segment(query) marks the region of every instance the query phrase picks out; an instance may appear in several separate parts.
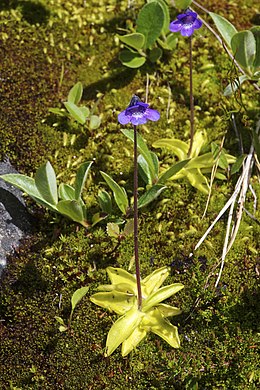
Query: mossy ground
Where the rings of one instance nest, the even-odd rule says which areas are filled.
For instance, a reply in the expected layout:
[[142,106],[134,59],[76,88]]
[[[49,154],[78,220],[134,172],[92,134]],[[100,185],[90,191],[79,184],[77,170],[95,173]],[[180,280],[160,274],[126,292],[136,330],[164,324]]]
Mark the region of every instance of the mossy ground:
[[[201,219],[207,198],[184,181],[174,182],[155,203],[140,214],[140,247],[142,275],[146,275],[159,266],[171,265],[172,273],[167,283],[182,282],[186,288],[168,302],[182,308],[183,314],[174,318],[173,323],[178,325],[182,348],[174,350],[158,337],[151,335],[128,357],[122,359],[119,348],[109,359],[104,357],[105,336],[116,317],[92,304],[86,296],[75,310],[70,333],[59,333],[55,315],[69,320],[71,294],[78,288],[88,285],[92,294],[98,285],[107,281],[105,269],[108,265],[128,268],[133,254],[133,244],[131,235],[120,242],[108,236],[104,224],[89,230],[43,210],[28,201],[28,205],[36,214],[39,222],[34,235],[27,239],[9,260],[8,266],[1,281],[0,328],[1,341],[0,358],[0,389],[7,389],[205,389],[257,389],[260,383],[259,348],[259,226],[245,214],[235,244],[228,255],[219,287],[214,289],[224,239],[226,218],[222,219],[202,247],[190,259],[189,254],[232,192],[235,181],[234,177],[227,182],[216,181],[207,216]],[[187,42],[180,38],[177,51],[164,56],[160,63],[146,65],[138,71],[124,68],[118,60],[119,46],[114,34],[134,21],[141,1],[134,2],[134,8],[128,10],[126,1],[87,1],[84,8],[81,0],[11,1],[5,0],[0,3],[1,28],[0,37],[1,68],[0,153],[2,159],[6,154],[21,173],[32,174],[40,164],[49,159],[64,182],[72,182],[79,163],[96,158],[84,197],[92,213],[98,210],[96,196],[101,184],[101,169],[124,183],[128,193],[132,193],[132,144],[126,141],[117,122],[117,114],[127,105],[132,94],[136,93],[144,97],[147,73],[150,81],[149,102],[161,112],[161,121],[143,127],[143,134],[149,145],[160,137],[177,137],[187,141],[189,133],[189,92]],[[239,114],[237,121],[245,134],[254,122],[257,103],[253,86],[244,86],[242,97],[248,112],[234,99],[223,99],[222,91],[228,81],[232,63],[204,27],[194,36],[194,80],[196,115],[196,128],[206,130],[209,140],[219,140],[226,133],[226,148],[234,154],[238,153],[237,143],[228,118],[232,110]],[[71,87],[77,81],[84,83],[84,102],[102,116],[102,125],[97,131],[83,131],[66,121],[59,121],[47,112],[50,107],[61,107]],[[209,1],[206,7],[227,17],[240,29],[250,27],[257,14],[253,1],[235,2]],[[163,165],[172,160],[170,155],[156,151]],[[257,178],[253,176],[252,183],[259,200],[260,190]],[[168,119],[166,114],[170,87],[172,92]],[[252,212],[253,196],[249,195],[247,206]],[[74,144],[69,143],[74,132],[78,135]],[[64,143],[64,132],[69,140]]]

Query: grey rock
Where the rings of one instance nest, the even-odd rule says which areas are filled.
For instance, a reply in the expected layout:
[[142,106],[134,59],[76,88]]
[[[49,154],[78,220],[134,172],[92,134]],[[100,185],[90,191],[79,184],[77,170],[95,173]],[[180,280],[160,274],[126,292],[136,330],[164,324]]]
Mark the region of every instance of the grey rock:
[[[29,235],[32,231],[32,226],[33,218],[28,212],[20,190],[9,184],[0,178],[0,277],[6,264],[8,255],[12,253],[19,245],[21,239]],[[8,159],[0,163],[0,175],[10,173],[18,173],[13,167]]]

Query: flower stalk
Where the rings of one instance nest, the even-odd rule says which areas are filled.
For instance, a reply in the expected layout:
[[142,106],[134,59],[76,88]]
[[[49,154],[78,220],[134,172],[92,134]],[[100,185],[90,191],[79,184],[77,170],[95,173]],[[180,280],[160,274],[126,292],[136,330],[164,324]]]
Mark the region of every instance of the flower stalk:
[[190,143],[188,153],[188,159],[190,156],[192,151],[194,136],[194,105],[193,86],[193,76],[192,71],[193,73],[192,64],[192,36],[190,36],[189,39],[189,70],[190,90]]
[[140,270],[138,240],[138,164],[137,159],[138,155],[137,146],[137,127],[138,126],[134,125],[134,246],[135,268],[136,272],[137,292],[138,294],[137,299],[138,305],[138,309],[141,310],[142,306],[142,298],[141,281]]

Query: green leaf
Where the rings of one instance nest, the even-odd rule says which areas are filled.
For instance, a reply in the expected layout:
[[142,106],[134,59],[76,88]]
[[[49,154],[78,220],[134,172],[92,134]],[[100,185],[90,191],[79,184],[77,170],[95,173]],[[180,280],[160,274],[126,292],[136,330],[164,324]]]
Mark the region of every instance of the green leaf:
[[114,223],[108,223],[106,227],[107,233],[110,237],[114,237],[118,238],[119,233],[120,235],[120,230],[118,224]]
[[175,3],[176,8],[181,9],[183,10],[188,8],[192,2],[192,0],[174,0],[174,5]]
[[208,194],[209,192],[209,187],[207,179],[201,172],[199,169],[192,169],[186,170],[184,167],[184,173],[187,178],[192,186],[196,188],[200,191],[204,193],[204,194]]
[[259,162],[260,160],[260,147],[259,134],[257,134],[255,130],[252,131],[253,139],[253,143],[254,147],[258,160]]
[[[179,348],[180,346],[180,342],[178,334],[178,330],[177,327],[172,325],[167,319],[163,318],[163,317],[158,309],[154,309],[147,315],[142,323],[144,330],[146,329],[146,327],[151,331],[156,334],[163,339],[170,345],[174,348]],[[147,326],[144,326],[143,325],[144,324]]]
[[83,89],[82,83],[81,82],[77,82],[71,89],[69,92],[68,98],[68,102],[72,103],[76,105],[79,103],[82,97]]
[[184,288],[184,285],[180,283],[175,283],[170,285],[159,288],[158,290],[154,292],[150,295],[148,297],[143,303],[143,311],[146,312],[150,309],[166,299],[177,293],[179,291]]
[[129,219],[131,220],[128,220],[124,228],[123,233],[126,237],[127,236],[134,233],[134,219]]
[[36,198],[41,198],[41,196],[35,184],[35,180],[32,178],[25,175],[19,174],[5,174],[0,176],[0,178],[14,186],[18,188],[29,195],[30,196]]
[[161,303],[163,304],[158,304],[156,307],[159,311],[163,317],[169,317],[178,315],[182,313],[182,310],[176,307],[175,307],[165,304]]
[[141,282],[146,296],[148,296],[152,293],[158,290],[165,280],[169,275],[169,267],[165,266],[158,269],[157,269],[150,274],[144,279]]
[[123,357],[129,354],[147,335],[147,331],[143,330],[140,326],[138,327],[135,328],[135,329],[130,335],[122,344],[122,348],[121,353]]
[[206,153],[205,153],[199,156],[194,157],[191,159],[190,160],[187,165],[186,168],[190,170],[193,169],[198,169],[207,167],[211,167],[214,165],[214,161],[213,154],[210,152]]
[[56,205],[58,201],[58,197],[57,184],[55,171],[49,161],[48,161],[37,169],[35,176],[35,184],[42,198],[47,202],[53,205]]
[[209,14],[213,20],[218,30],[229,47],[231,47],[231,40],[232,38],[237,32],[236,28],[227,20],[223,17],[211,12]]
[[90,118],[89,129],[92,130],[96,129],[100,126],[101,122],[101,118],[99,116],[95,115],[91,115]]
[[117,204],[119,208],[122,212],[124,214],[126,214],[127,209],[129,205],[127,196],[125,190],[121,187],[107,174],[101,171],[100,173],[106,182],[113,192],[114,197]]
[[137,26],[136,30],[138,33],[142,33],[145,37],[145,42],[144,49],[151,49],[156,40],[160,35],[164,26],[164,12],[160,3],[156,2],[152,2],[147,4],[140,10],[136,23]]
[[233,53],[235,58],[238,62],[250,75],[252,74],[253,64],[255,60],[256,50],[256,42],[254,36],[254,34],[250,31],[242,31],[237,33],[232,37],[231,41],[231,45]]
[[89,108],[84,106],[79,106],[81,107],[78,107],[80,111],[81,111],[84,116],[85,120],[89,117],[90,113],[90,112]]
[[235,92],[236,92],[239,87],[240,89],[240,87],[244,81],[248,80],[250,78],[246,75],[241,75],[230,83],[225,89],[223,93],[224,96],[230,96]]
[[63,200],[71,200],[75,199],[75,189],[71,186],[67,184],[62,183],[59,185],[58,192],[59,198]]
[[153,143],[153,147],[156,148],[165,148],[172,151],[178,158],[179,160],[183,160],[187,159],[187,155],[189,147],[188,144],[183,141],[176,139],[160,139]]
[[106,344],[106,356],[110,356],[117,347],[127,339],[140,323],[144,314],[135,306],[131,310],[127,311],[125,315],[119,318],[112,326],[108,334]]
[[176,34],[171,33],[167,35],[166,42],[167,48],[169,48],[171,50],[175,49],[178,41],[178,36],[177,38]]
[[57,210],[62,214],[72,219],[73,221],[78,222],[84,225],[84,214],[82,206],[78,201],[74,200],[62,200],[58,202],[57,206]]
[[[158,170],[158,166],[155,160],[155,158],[150,151],[147,146],[147,145],[142,137],[138,132],[137,135],[137,145],[139,153],[141,153],[143,157],[146,161],[149,167],[150,175],[153,183],[157,181]],[[121,129],[121,132],[128,138],[133,142],[134,142],[134,134],[133,130],[123,129]]]
[[247,155],[246,154],[242,154],[244,155],[240,155],[237,159],[236,162],[232,165],[231,172],[230,171],[231,175],[232,175],[238,172],[243,164],[244,161]]
[[98,201],[101,208],[103,212],[107,214],[111,214],[112,212],[112,203],[110,195],[104,190],[103,190],[98,193]]
[[150,50],[152,51],[150,51],[148,56],[151,62],[155,63],[156,61],[160,59],[163,53],[162,49],[158,47],[155,47]]
[[50,112],[56,115],[63,117],[66,115],[66,111],[64,109],[54,108],[49,108],[49,112]]
[[155,2],[159,3],[163,11],[164,16],[163,18],[164,22],[162,32],[163,34],[167,34],[169,32],[170,16],[169,12],[169,8],[165,1],[166,0],[148,0],[147,3]]
[[253,73],[254,73],[260,70],[260,26],[255,26],[250,29],[250,31],[253,33],[256,44],[256,52],[255,59],[253,65],[254,69]]
[[82,112],[81,108],[74,104],[75,103],[69,102],[64,102],[64,104],[66,108],[74,120],[75,120],[79,123],[83,125],[85,124],[86,120],[85,114]]
[[117,284],[126,283],[133,287],[136,291],[136,277],[131,274],[123,269],[117,268],[109,267],[105,270],[107,270],[107,272],[112,284]]
[[148,164],[147,163],[147,162],[141,154],[138,157],[138,172],[140,176],[146,184],[148,184],[152,185],[152,179]]
[[121,315],[125,314],[125,313],[133,307],[136,301],[136,297],[134,295],[128,294],[124,292],[118,291],[112,290],[114,291],[106,292],[100,292],[93,294],[90,298],[91,302],[112,312],[113,311],[118,314]]
[[160,195],[163,190],[167,188],[167,187],[162,184],[155,184],[142,195],[138,200],[138,208],[141,208],[146,206],[153,201]]
[[80,166],[77,171],[76,175],[75,186],[75,199],[79,201],[80,200],[82,191],[85,184],[86,179],[93,161],[89,161],[80,165]]
[[191,159],[187,159],[178,162],[168,169],[159,177],[158,184],[163,184],[169,179],[173,176],[177,174],[181,169],[185,167],[190,160]]
[[144,45],[145,41],[145,37],[143,34],[139,33],[132,33],[123,36],[117,35],[120,41],[129,46],[137,50],[141,50]]
[[72,312],[73,312],[76,306],[80,301],[87,293],[89,289],[89,287],[83,287],[78,289],[72,294],[71,300]]
[[119,54],[119,59],[122,63],[124,65],[130,68],[138,68],[142,66],[146,61],[146,58],[135,52],[128,50],[122,50]]

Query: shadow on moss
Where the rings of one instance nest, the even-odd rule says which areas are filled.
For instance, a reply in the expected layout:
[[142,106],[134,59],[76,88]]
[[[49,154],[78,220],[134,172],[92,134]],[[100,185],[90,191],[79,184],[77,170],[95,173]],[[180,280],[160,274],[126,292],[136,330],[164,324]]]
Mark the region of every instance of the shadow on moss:
[[38,2],[31,1],[11,0],[2,0],[1,4],[0,5],[0,11],[2,10],[6,10],[18,8],[20,9],[23,17],[28,23],[33,25],[38,23],[41,24],[45,24],[47,23],[50,16],[50,12],[44,7],[44,5]]

